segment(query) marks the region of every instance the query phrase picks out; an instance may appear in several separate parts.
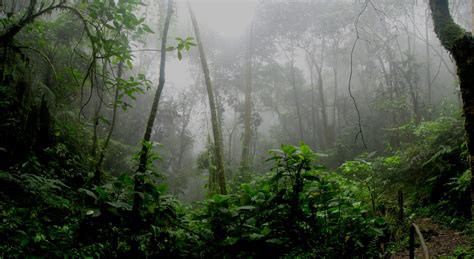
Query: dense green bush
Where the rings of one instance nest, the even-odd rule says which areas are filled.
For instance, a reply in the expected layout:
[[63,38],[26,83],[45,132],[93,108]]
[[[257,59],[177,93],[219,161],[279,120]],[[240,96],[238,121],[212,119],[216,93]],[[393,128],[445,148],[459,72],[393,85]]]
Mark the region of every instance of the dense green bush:
[[382,253],[378,244],[383,241],[385,225],[383,218],[372,216],[366,203],[361,202],[367,194],[359,188],[357,183],[345,179],[314,164],[316,155],[304,144],[299,147],[283,146],[281,150],[272,150],[275,166],[273,170],[248,184],[243,184],[240,191],[232,195],[217,195],[204,202],[205,207],[196,213],[193,224],[206,231],[200,231],[209,235],[202,248],[206,256],[216,257],[309,256],[335,257],[348,256],[378,256]]
[[[445,216],[460,216],[461,203],[469,189],[470,174],[467,169],[459,119],[441,118],[437,121],[422,123],[410,131],[420,139],[413,145],[407,145],[405,150],[388,157],[377,157],[375,153],[361,155],[353,161],[347,161],[334,171],[325,168],[318,163],[318,155],[306,145],[295,146],[283,145],[281,149],[270,151],[269,163],[273,163],[273,169],[265,174],[246,172],[253,181],[242,183],[230,195],[215,195],[193,207],[182,203],[166,193],[166,188],[160,175],[152,170],[151,157],[145,177],[144,192],[140,193],[143,203],[138,224],[133,219],[134,178],[127,171],[117,176],[109,175],[101,186],[93,184],[93,170],[88,156],[79,154],[90,144],[77,141],[85,129],[68,126],[67,120],[52,129],[56,142],[40,152],[33,153],[24,160],[0,172],[1,244],[2,256],[36,256],[59,257],[66,255],[81,257],[108,257],[131,256],[131,244],[139,241],[140,255],[147,256],[204,258],[215,257],[377,257],[386,256],[394,251],[383,247],[403,247],[403,226],[398,225],[396,195],[399,189],[410,191],[407,202],[407,213],[422,213],[409,207],[421,205],[437,209],[443,208]],[[433,192],[442,190],[434,200]]]
[[48,164],[42,164],[36,157],[32,157],[16,172],[1,172],[2,186],[8,187],[1,191],[2,199],[2,251],[9,255],[39,255],[56,257],[66,253],[77,256],[113,256],[127,255],[132,237],[138,238],[143,254],[186,257],[285,256],[314,256],[318,255],[333,256],[377,255],[381,252],[378,245],[384,236],[385,221],[381,218],[373,216],[363,201],[367,193],[358,187],[358,183],[345,179],[314,164],[316,157],[306,144],[299,147],[283,146],[282,150],[273,150],[274,170],[247,184],[242,184],[241,190],[233,194],[214,196],[204,202],[202,208],[191,210],[170,196],[162,195],[164,187],[156,182],[159,178],[148,176],[144,195],[143,225],[139,234],[132,233],[131,218],[133,190],[133,179],[126,173],[100,186],[89,185],[90,177],[86,171],[73,171],[80,169],[81,158],[68,153],[63,143],[45,151],[58,158],[51,157]]

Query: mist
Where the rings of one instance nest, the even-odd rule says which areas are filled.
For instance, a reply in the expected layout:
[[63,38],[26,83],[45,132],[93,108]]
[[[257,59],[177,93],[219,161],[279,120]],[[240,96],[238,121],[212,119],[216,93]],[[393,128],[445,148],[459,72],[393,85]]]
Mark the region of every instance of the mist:
[[[2,238],[0,257],[53,256],[70,249],[72,256],[205,257],[366,257],[399,258],[410,255],[472,256],[472,159],[474,152],[474,97],[472,93],[472,1],[464,0],[155,0],[4,0],[0,2],[1,37],[0,140],[0,181],[5,187],[0,205],[7,226],[0,229],[12,237]],[[420,248],[408,247],[410,228],[419,230]],[[21,209],[31,207],[38,219],[28,218]]]

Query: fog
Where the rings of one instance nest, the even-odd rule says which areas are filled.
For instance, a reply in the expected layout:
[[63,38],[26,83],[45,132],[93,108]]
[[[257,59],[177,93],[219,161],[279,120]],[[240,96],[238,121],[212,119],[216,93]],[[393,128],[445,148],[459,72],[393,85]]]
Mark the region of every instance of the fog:
[[[322,154],[321,158],[328,167],[335,168],[343,162],[363,153],[377,152],[381,154],[400,148],[405,143],[403,128],[439,117],[460,108],[460,99],[454,62],[435,35],[427,1],[402,1],[298,0],[194,0],[189,2],[196,16],[209,69],[222,141],[222,152],[228,180],[236,178],[244,160],[252,170],[265,171],[272,166],[264,160],[268,157],[267,149],[278,148],[282,143],[296,145],[303,142]],[[194,187],[192,177],[206,183],[208,167],[199,164],[214,142],[213,125],[205,79],[187,1],[174,1],[167,43],[165,81],[150,139],[163,159],[155,162],[159,172],[166,176],[171,191],[187,200],[203,199],[206,187],[201,183]],[[143,73],[150,84],[142,86],[134,92],[125,94],[121,103],[126,106],[118,110],[116,126],[110,130],[112,111],[106,104],[113,97],[110,89],[100,94],[85,84],[74,98],[63,96],[75,107],[81,107],[81,118],[87,127],[99,117],[105,119],[92,128],[95,136],[104,139],[109,131],[117,149],[106,154],[105,166],[112,170],[130,170],[134,167],[130,157],[140,146],[160,76],[161,43],[166,14],[167,1],[145,1],[133,11],[154,32],[128,37],[131,54],[130,66],[123,73],[124,80]],[[470,25],[469,0],[451,1],[452,13],[456,21],[468,30]],[[3,1],[4,13],[22,12],[29,1]],[[178,39],[192,38],[190,48],[177,51]],[[243,158],[245,133],[250,140],[248,158]],[[87,53],[87,44],[82,37],[77,45]],[[184,194],[193,189],[199,189],[199,197]],[[61,13],[57,12],[43,19],[54,21]],[[250,128],[245,131],[246,120]],[[108,70],[117,68],[115,63]]]
[[[190,1],[200,27],[204,50],[207,57],[219,112],[225,161],[231,172],[239,168],[244,133],[243,112],[246,78],[245,65],[250,32],[252,29],[252,118],[251,165],[261,171],[269,168],[264,161],[269,148],[276,148],[282,143],[296,144],[303,141],[319,152],[330,154],[327,163],[334,166],[360,152],[373,151],[385,152],[387,145],[396,147],[402,143],[392,132],[396,128],[414,121],[420,122],[436,116],[453,105],[460,106],[453,62],[434,34],[426,2],[420,1],[372,1],[367,5],[359,1]],[[166,79],[152,139],[163,145],[157,151],[163,154],[166,163],[156,163],[168,175],[176,175],[174,157],[184,151],[189,171],[196,170],[196,157],[203,153],[212,136],[211,119],[199,55],[197,47],[192,47],[189,52],[184,52],[182,60],[178,60],[176,53],[169,51],[166,64]],[[125,118],[134,117],[134,124],[144,124],[159,77],[159,52],[142,52],[135,56],[133,72],[144,73],[152,81],[151,88],[138,98],[136,104],[121,115]],[[144,7],[139,12],[155,32],[134,43],[137,49],[158,48],[163,24],[165,3],[157,2]],[[168,37],[168,46],[176,45],[175,38],[195,37],[186,1],[177,1],[174,5],[174,12]],[[188,100],[180,106],[183,96],[193,96],[190,118],[184,130],[188,138],[185,150],[179,151],[178,124]],[[454,18],[463,25],[469,25],[469,13],[464,11],[469,1],[456,1],[453,7]],[[132,146],[140,143],[143,126],[136,126],[132,135],[124,118],[125,141]],[[349,94],[349,76],[353,98]],[[122,135],[120,127],[114,135]],[[356,25],[359,35],[356,43]],[[325,94],[321,99],[321,88]]]
[[0,199],[0,258],[392,258],[473,258],[474,140],[474,0],[0,0]]

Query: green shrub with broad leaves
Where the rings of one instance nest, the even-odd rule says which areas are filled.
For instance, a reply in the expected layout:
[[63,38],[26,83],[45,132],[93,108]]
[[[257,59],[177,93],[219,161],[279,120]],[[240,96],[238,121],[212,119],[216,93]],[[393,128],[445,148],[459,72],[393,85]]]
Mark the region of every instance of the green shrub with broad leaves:
[[240,192],[230,195],[216,195],[203,203],[205,207],[196,213],[192,225],[208,236],[201,248],[205,256],[226,257],[259,257],[268,256],[272,257],[285,256],[290,257],[301,256],[342,257],[365,256],[379,256],[383,253],[378,244],[384,241],[386,224],[383,218],[375,216],[370,212],[369,205],[363,201],[369,194],[359,187],[360,184],[342,177],[336,173],[328,171],[316,163],[318,157],[306,144],[299,147],[284,145],[278,150],[270,150],[274,167],[272,171],[247,184],[242,184]]

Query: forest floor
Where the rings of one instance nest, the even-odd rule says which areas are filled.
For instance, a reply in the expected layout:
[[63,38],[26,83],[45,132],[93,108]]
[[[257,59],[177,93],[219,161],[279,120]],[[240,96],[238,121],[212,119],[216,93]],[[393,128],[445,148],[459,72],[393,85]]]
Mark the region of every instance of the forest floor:
[[[430,218],[421,218],[414,221],[418,225],[425,241],[429,251],[430,257],[446,257],[455,255],[455,250],[460,247],[467,245],[468,241],[468,237],[464,235],[461,231],[457,231],[452,229],[448,229],[436,223]],[[402,258],[409,258],[409,252],[410,251],[406,250],[398,253],[391,258],[397,259]],[[421,246],[418,245],[415,251],[415,256],[418,258],[423,258],[423,254]],[[416,242],[419,244],[419,241]]]

